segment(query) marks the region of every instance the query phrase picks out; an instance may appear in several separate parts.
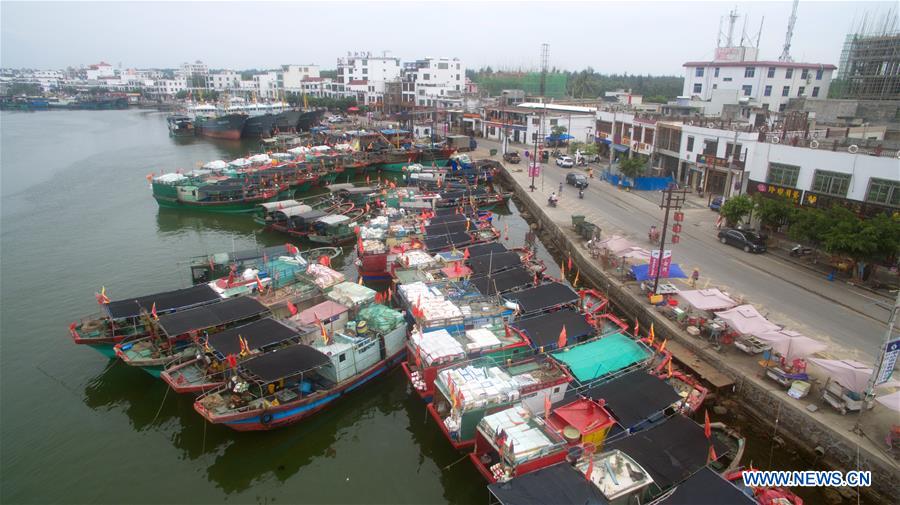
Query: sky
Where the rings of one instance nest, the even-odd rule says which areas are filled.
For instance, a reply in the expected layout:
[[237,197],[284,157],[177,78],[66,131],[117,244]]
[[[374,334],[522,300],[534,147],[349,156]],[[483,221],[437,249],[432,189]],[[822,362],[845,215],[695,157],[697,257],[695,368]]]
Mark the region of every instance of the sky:
[[[0,0],[0,67],[56,69],[105,61],[121,68],[174,68],[186,61],[202,60],[214,69],[276,68],[283,64],[313,63],[324,69],[336,68],[336,59],[350,51],[368,51],[375,55],[385,54],[407,60],[429,56],[460,57],[468,68],[534,69],[539,67],[541,43],[549,43],[551,67],[577,71],[591,66],[597,72],[612,73],[681,75],[683,62],[712,59],[721,18],[736,6],[740,16],[735,31],[738,35],[744,27],[754,42],[764,16],[760,45],[760,59],[776,59],[780,55],[792,6],[791,2],[642,2],[638,1],[566,2],[85,2],[16,2]],[[896,7],[898,2],[832,1],[826,2],[800,1],[791,52],[795,61],[837,64],[845,34],[868,13],[870,18]]]

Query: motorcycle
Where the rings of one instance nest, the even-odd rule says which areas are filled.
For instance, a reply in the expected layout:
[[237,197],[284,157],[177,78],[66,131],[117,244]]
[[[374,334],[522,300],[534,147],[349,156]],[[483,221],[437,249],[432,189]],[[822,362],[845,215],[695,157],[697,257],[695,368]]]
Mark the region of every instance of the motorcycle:
[[557,207],[557,205],[558,199],[551,197],[549,198],[548,199],[548,205],[551,207]]
[[790,256],[797,257],[805,256],[813,254],[813,249],[810,247],[802,246],[800,243],[792,247],[789,253]]
[[652,225],[648,233],[648,237],[649,241],[653,244],[657,244],[660,239],[660,232],[655,225]]
[[578,192],[579,198],[579,199],[583,199],[584,197],[584,188],[579,188],[579,194]]

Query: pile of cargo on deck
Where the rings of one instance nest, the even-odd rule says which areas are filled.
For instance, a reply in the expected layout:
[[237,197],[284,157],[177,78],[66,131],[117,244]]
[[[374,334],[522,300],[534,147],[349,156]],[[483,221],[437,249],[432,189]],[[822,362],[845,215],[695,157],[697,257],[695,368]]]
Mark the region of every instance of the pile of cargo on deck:
[[345,275],[323,265],[316,263],[308,265],[307,274],[312,277],[315,284],[322,289],[326,289],[337,285],[346,281]]

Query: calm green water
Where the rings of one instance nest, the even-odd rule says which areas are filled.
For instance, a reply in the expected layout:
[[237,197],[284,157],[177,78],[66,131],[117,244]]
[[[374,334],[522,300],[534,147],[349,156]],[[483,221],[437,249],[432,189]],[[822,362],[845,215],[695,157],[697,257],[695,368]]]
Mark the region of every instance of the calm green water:
[[[399,369],[303,424],[269,433],[243,433],[205,424],[193,410],[191,398],[168,393],[165,384],[140,371],[105,359],[93,350],[70,343],[66,328],[73,319],[97,311],[93,294],[103,285],[112,299],[188,286],[187,271],[177,263],[193,255],[284,243],[284,236],[258,233],[250,217],[164,212],[158,209],[145,178],[148,173],[193,168],[197,163],[246,154],[254,145],[168,138],[164,113],[130,111],[3,112],[0,175],[0,404],[0,500],[4,503],[185,503],[237,502],[244,503],[487,503],[484,481],[467,461],[444,468],[460,458],[426,415],[424,404],[410,394]],[[513,212],[496,220],[501,230],[508,223],[512,245],[521,245],[527,225]],[[541,248],[552,274],[559,275],[550,256]]]

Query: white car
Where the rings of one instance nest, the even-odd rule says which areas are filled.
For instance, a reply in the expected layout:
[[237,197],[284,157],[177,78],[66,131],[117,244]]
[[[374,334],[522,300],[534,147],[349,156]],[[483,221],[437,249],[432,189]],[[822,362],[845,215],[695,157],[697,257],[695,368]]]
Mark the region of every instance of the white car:
[[562,156],[556,159],[556,164],[560,167],[566,168],[570,168],[574,167],[574,161],[572,157],[568,156]]
[[328,121],[331,123],[336,123],[344,121],[344,119],[340,116],[333,116],[328,119]]

